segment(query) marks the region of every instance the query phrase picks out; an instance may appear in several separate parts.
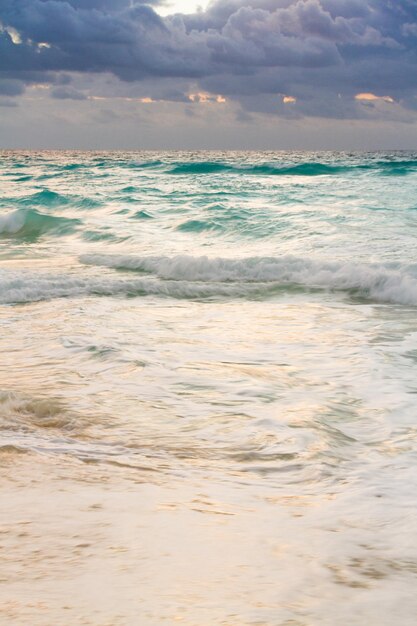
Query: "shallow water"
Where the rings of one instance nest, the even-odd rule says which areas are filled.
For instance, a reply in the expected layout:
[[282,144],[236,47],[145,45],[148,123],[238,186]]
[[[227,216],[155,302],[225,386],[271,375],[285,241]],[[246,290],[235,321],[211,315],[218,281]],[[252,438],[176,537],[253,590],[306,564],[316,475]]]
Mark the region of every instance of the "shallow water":
[[[415,624],[417,563],[417,440],[417,265],[415,256],[417,153],[104,153],[2,152],[0,160],[0,392],[1,464],[7,497],[5,547],[17,556],[5,564],[1,591],[7,624],[113,624],[155,626],[166,623],[289,626]],[[19,540],[22,517],[31,529]],[[31,556],[34,542],[38,547],[36,567]],[[37,517],[36,507],[47,512],[44,520]],[[63,601],[70,585],[72,602]]]

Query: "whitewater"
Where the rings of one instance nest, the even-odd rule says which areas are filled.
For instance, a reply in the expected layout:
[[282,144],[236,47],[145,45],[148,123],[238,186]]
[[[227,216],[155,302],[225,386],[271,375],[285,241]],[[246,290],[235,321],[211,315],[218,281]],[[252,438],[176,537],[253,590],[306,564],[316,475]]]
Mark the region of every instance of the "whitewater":
[[417,152],[98,152],[4,151],[0,153],[0,453],[4,513],[0,529],[4,554],[0,590],[0,609],[8,626],[94,625],[159,626],[163,624],[256,626],[414,626],[417,613],[415,590],[417,571],[417,255]]

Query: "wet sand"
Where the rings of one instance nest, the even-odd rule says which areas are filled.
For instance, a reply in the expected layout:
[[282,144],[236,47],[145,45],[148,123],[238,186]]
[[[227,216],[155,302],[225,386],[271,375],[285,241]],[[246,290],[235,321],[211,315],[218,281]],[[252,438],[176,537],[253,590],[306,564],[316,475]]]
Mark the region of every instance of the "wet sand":
[[[224,626],[333,626],[337,624],[390,626],[401,606],[402,626],[413,624],[417,609],[413,586],[417,572],[417,562],[411,558],[399,560],[393,554],[393,547],[384,546],[384,519],[382,499],[370,494],[370,506],[346,518],[341,510],[337,529],[324,521],[328,512],[333,514],[338,498],[335,494],[317,499],[282,493],[273,498],[254,488],[219,485],[209,477],[199,477],[185,484],[180,475],[170,479],[162,474],[89,464],[3,449],[1,457],[2,479],[0,623],[9,626],[146,626],[180,623],[189,626],[216,624]],[[397,554],[407,550],[407,537],[398,535]]]

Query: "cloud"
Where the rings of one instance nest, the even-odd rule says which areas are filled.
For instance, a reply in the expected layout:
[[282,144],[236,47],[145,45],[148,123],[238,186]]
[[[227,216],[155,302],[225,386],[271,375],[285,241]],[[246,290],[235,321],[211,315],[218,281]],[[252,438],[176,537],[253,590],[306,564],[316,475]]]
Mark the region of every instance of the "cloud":
[[64,99],[75,100],[86,100],[87,96],[83,93],[71,87],[58,87],[53,89],[50,94],[52,98],[64,100]]
[[18,105],[16,101],[2,98],[0,98],[0,107],[9,108],[16,108]]
[[[417,6],[414,0],[258,0],[216,0],[206,10],[190,15],[159,16],[154,9],[159,3],[119,0],[0,0],[0,89],[21,89],[6,96],[23,94],[25,84],[43,81],[53,83],[52,98],[81,100],[86,98],[83,92],[59,83],[60,77],[90,76],[92,85],[98,75],[112,75],[122,82],[133,84],[148,82],[153,86],[145,97],[170,100],[187,103],[189,93],[206,93],[235,100],[248,115],[252,112],[285,116],[314,116],[355,119],[369,116],[369,108],[357,94],[383,94],[382,99],[389,97],[413,119],[415,114],[414,100],[417,93]],[[379,115],[393,115],[388,107],[377,107]],[[295,99],[283,103],[283,97]]]
[[364,102],[371,102],[382,101],[390,103],[394,102],[393,98],[390,96],[378,96],[374,94],[369,92],[364,92],[366,93],[360,93],[355,95],[355,100],[361,101]]
[[7,79],[0,79],[0,96],[18,96],[24,94],[25,86],[23,82],[19,80],[10,79],[6,78]]
[[[130,0],[57,0],[56,1],[68,4],[77,9],[89,10],[94,9],[102,11],[117,13],[121,10],[129,8],[133,4],[142,4],[153,5],[157,6],[163,3],[158,0],[136,0],[133,2]],[[47,3],[49,0],[40,0]]]

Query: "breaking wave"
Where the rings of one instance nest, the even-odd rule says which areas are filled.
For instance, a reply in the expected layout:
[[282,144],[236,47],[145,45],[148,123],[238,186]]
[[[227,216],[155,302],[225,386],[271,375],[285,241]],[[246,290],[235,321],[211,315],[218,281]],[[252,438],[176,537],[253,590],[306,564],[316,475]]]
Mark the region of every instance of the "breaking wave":
[[165,281],[154,278],[139,278],[127,279],[100,277],[79,278],[69,275],[59,275],[22,273],[7,276],[4,271],[0,276],[0,304],[18,304],[69,297],[92,296],[118,296],[133,297],[153,295],[178,299],[203,299],[217,297],[255,297],[264,295],[271,290],[271,285],[245,285],[221,283],[212,283],[181,281]]
[[417,272],[415,266],[396,264],[364,264],[338,261],[330,262],[290,256],[276,257],[254,257],[242,259],[234,259],[182,256],[172,257],[153,257],[94,255],[83,255],[80,260],[84,264],[100,266],[122,270],[136,271],[151,274],[165,281],[171,281],[209,285],[215,283],[222,286],[222,292],[229,287],[252,290],[256,283],[260,290],[270,291],[272,285],[279,287],[295,285],[303,287],[355,292],[360,296],[378,301],[413,305],[417,305]]
[[[96,275],[83,277],[71,275],[35,274],[28,272],[9,272],[5,270],[0,274],[0,304],[15,304],[66,297],[91,296],[118,296],[133,297],[153,295],[178,299],[234,298],[267,298],[283,290],[294,289],[319,289],[334,292],[345,292],[352,296],[379,302],[417,306],[417,270],[415,266],[396,264],[365,264],[336,261],[330,262],[286,256],[280,257],[255,257],[243,259],[232,259],[182,256],[174,257],[155,257],[86,255],[79,258],[83,264],[125,271],[124,275]],[[139,272],[144,275],[129,277],[129,272]]]

